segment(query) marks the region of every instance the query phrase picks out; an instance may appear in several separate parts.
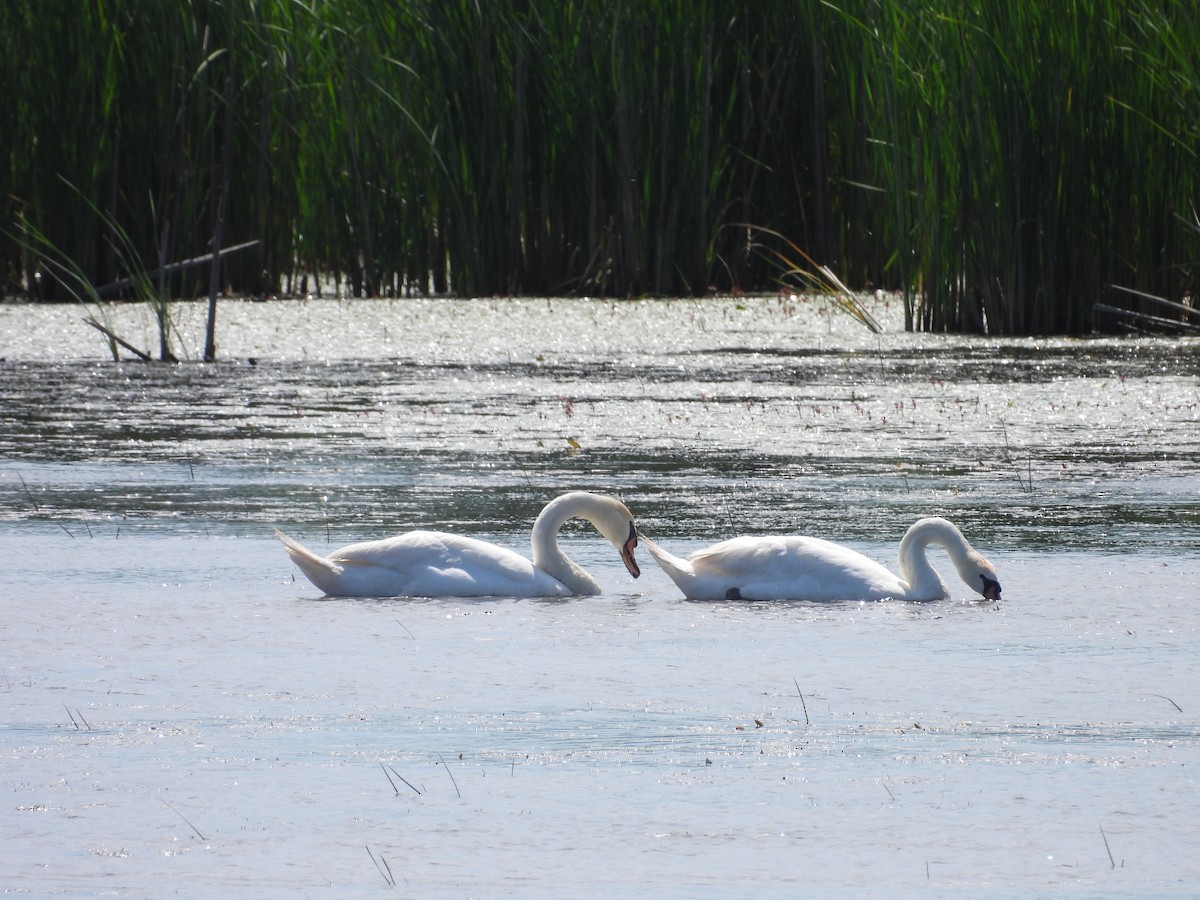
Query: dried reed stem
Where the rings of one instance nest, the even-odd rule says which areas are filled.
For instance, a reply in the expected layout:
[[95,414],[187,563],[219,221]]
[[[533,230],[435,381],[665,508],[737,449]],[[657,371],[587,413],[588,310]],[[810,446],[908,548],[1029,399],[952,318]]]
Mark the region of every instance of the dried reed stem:
[[446,765],[439,751],[438,756],[439,760],[449,775],[453,785],[459,798],[462,796],[452,772],[449,769]]

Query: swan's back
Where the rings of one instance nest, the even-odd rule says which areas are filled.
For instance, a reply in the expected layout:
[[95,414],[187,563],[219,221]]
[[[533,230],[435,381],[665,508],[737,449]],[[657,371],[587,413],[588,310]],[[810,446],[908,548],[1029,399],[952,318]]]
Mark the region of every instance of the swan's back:
[[556,579],[535,568],[531,562],[513,551],[474,538],[431,531],[414,531],[386,539],[350,544],[335,551],[328,557],[319,557],[287,538],[284,542],[289,554],[311,582],[331,596],[479,597],[484,596],[532,596],[565,597],[572,593]]
[[696,580],[717,586],[717,599],[726,597],[753,600],[785,599],[819,601],[856,599],[871,600],[901,596],[905,588],[896,576],[880,564],[850,549],[823,539],[803,536],[741,537],[721,542],[694,554],[690,559]]

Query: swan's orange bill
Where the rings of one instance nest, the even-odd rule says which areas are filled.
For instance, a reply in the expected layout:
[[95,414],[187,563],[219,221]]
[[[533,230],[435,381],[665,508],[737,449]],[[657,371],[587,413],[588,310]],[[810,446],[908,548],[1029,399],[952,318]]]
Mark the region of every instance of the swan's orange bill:
[[634,556],[634,549],[637,545],[637,535],[635,526],[631,521],[630,526],[629,537],[620,550],[621,557],[628,571],[636,580],[640,575],[640,569]]

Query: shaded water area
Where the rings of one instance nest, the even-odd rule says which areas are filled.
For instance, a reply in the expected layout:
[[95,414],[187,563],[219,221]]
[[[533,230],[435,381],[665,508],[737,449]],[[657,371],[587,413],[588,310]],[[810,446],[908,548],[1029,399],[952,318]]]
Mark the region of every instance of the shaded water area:
[[[337,895],[395,888],[413,896],[720,895],[745,888],[756,894],[1190,894],[1200,876],[1199,716],[1200,342],[1184,339],[1002,339],[900,334],[894,306],[875,310],[890,331],[874,336],[820,300],[781,298],[622,301],[550,300],[223,303],[217,365],[115,363],[76,307],[0,306],[0,540],[8,569],[0,737],[4,888],[36,894]],[[606,586],[602,597],[569,601],[326,601],[292,569],[270,530],[277,526],[319,549],[421,526],[461,531],[527,552],[529,524],[547,499],[574,488],[619,495],[646,533],[679,552],[739,533],[811,533],[845,543],[891,566],[901,533],[919,515],[947,515],[1000,570],[1004,601],[980,603],[938,557],[954,599],[936,604],[687,603],[643,550],[637,582],[589,527],[569,526],[563,545]],[[142,346],[157,345],[148,311],[113,307],[112,327]],[[185,353],[196,357],[204,309],[184,304],[174,311]]]

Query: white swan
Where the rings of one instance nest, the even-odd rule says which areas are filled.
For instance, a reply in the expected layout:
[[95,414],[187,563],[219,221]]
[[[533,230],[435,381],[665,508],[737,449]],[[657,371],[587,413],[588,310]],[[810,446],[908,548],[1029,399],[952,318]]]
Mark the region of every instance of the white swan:
[[566,556],[558,546],[557,535],[562,525],[571,518],[584,518],[617,547],[627,569],[635,579],[641,574],[633,554],[638,540],[633,516],[626,506],[613,498],[581,491],[563,494],[546,505],[536,520],[531,533],[533,563],[515,552],[481,540],[433,531],[412,531],[386,539],[350,544],[323,558],[276,530],[290,558],[313,584],[331,596],[356,597],[562,597],[600,594],[600,583]]
[[862,554],[829,541],[808,537],[739,537],[700,550],[685,560],[674,556],[643,535],[645,546],[684,594],[691,600],[750,600],[869,601],[886,599],[924,601],[948,598],[947,587],[926,557],[926,548],[933,543],[945,548],[964,582],[987,600],[1000,600],[1001,589],[994,567],[970,545],[958,528],[944,518],[921,518],[905,533],[899,548],[899,576]]

